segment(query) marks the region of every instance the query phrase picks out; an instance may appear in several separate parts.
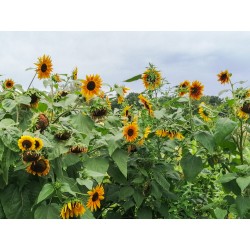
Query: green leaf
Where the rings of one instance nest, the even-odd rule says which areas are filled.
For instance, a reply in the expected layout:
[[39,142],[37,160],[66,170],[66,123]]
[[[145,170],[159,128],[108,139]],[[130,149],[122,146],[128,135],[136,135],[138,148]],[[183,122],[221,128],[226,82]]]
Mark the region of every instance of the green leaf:
[[241,189],[242,193],[244,191],[247,186],[248,188],[248,186],[250,183],[250,176],[246,176],[248,177],[238,177],[236,180],[237,183]]
[[38,196],[38,198],[36,204],[40,203],[41,202],[46,199],[53,194],[55,190],[53,185],[50,183],[48,183],[44,185]]
[[159,184],[157,184],[157,182],[153,180],[151,183],[152,187],[151,194],[153,196],[158,200],[162,197],[162,191],[160,187],[159,188]]
[[76,180],[79,185],[83,185],[86,186],[90,191],[92,189],[93,185],[93,181],[88,179],[83,179],[77,178]]
[[86,160],[84,165],[85,165],[87,172],[87,173],[99,182],[101,182],[102,181],[104,176],[105,176],[109,166],[109,162],[106,158],[98,157],[96,158],[90,158]]
[[81,132],[87,135],[88,134],[91,132],[94,126],[94,123],[92,119],[88,116],[81,114],[83,113],[78,113],[78,114],[71,117],[71,122],[72,126],[80,132]]
[[167,109],[163,108],[160,110],[155,110],[154,112],[154,116],[156,119],[160,119],[164,117],[164,114],[166,114],[166,110]]
[[62,193],[69,193],[73,195],[74,196],[76,196],[76,194],[73,190],[72,192],[70,185],[67,183],[62,183],[62,187],[61,185],[60,190]]
[[4,145],[1,139],[0,141],[0,162],[1,162],[3,157],[4,151],[5,147],[4,149]]
[[237,178],[237,174],[235,173],[229,173],[224,175],[219,179],[220,184],[221,183],[226,183],[231,181],[232,180],[236,179]]
[[80,217],[83,219],[95,219],[95,218],[89,209],[86,209],[86,212]]
[[17,99],[15,99],[18,104],[22,104],[29,105],[31,101],[31,97],[29,96],[24,95],[20,95],[15,98]]
[[215,143],[213,135],[212,136],[209,132],[205,131],[203,131],[195,133],[194,137],[196,137],[194,138],[210,152],[208,153],[213,153],[214,151]]
[[138,209],[137,215],[139,219],[152,219],[152,210],[150,208],[146,207],[142,207]]
[[156,170],[155,169],[153,173],[154,177],[154,180],[165,190],[169,190],[170,185],[169,183],[161,172],[157,169]]
[[219,209],[221,208],[216,208],[214,211],[214,213],[217,219],[224,219],[227,214],[227,210]]
[[16,125],[15,121],[13,119],[7,118],[0,121],[0,129],[5,129],[12,126]]
[[112,158],[117,165],[120,170],[125,177],[127,178],[127,168],[128,154],[127,152],[121,149],[116,149],[114,153],[112,154]]
[[38,207],[37,208],[34,213],[34,218],[37,219],[59,219],[60,217],[60,208],[58,204],[52,203],[48,205],[45,205],[43,204]]
[[130,196],[132,196],[134,193],[134,189],[132,187],[128,186],[124,187],[122,187],[119,192],[119,196],[120,200],[123,200]]
[[227,136],[231,134],[236,127],[237,125],[237,123],[233,121],[228,118],[219,118],[216,123],[215,126],[215,131],[214,135],[215,141],[219,146]]
[[140,207],[144,199],[144,197],[139,191],[135,190],[133,196],[135,202],[138,208]]
[[236,198],[236,206],[240,216],[242,217],[240,218],[244,217],[244,216],[248,211],[250,208],[250,199],[249,197],[245,197],[239,196]]
[[2,101],[2,105],[3,109],[4,109],[8,112],[10,112],[15,108],[17,104],[15,100],[9,99],[5,99]]
[[187,181],[191,181],[200,173],[203,168],[202,167],[202,161],[201,157],[198,157],[189,153],[185,155],[184,156],[181,160],[180,164],[182,167],[184,174],[185,177]]
[[118,141],[121,140],[122,136],[120,133],[118,134],[117,135],[106,140],[108,145],[108,147],[109,155],[112,156],[112,155],[117,148],[119,148],[121,143]]
[[140,74],[138,75],[137,75],[131,78],[124,81],[125,82],[131,82],[141,79],[142,75]]

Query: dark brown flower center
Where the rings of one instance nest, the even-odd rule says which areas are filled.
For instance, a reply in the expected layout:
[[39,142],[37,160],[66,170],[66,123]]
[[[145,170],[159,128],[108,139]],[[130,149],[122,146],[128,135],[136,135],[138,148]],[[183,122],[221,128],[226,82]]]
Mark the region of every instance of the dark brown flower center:
[[101,117],[106,115],[107,113],[107,109],[103,108],[99,109],[98,109],[94,111],[92,115],[95,117]]
[[209,115],[207,111],[205,110],[204,109],[203,113],[206,117],[207,116]]
[[241,109],[242,111],[248,114],[250,114],[250,103],[245,102],[243,105],[243,107]]
[[195,87],[191,88],[191,93],[193,94],[197,94],[199,92],[199,88],[198,87]]
[[145,108],[149,110],[150,108],[147,102],[144,103]]
[[36,103],[39,99],[39,98],[36,94],[32,94],[31,96],[31,100],[30,104],[32,104]]
[[226,81],[227,79],[227,74],[222,74],[220,79],[222,80],[220,81]]
[[12,84],[9,80],[6,84],[7,87],[12,87]]
[[36,149],[39,148],[40,144],[39,141],[35,140],[35,147]]
[[130,128],[128,131],[128,135],[131,136],[134,134],[134,130]]
[[91,91],[94,90],[96,85],[94,81],[90,81],[89,83],[88,81],[87,88],[90,92]]
[[46,170],[47,166],[46,162],[42,159],[41,159],[37,161],[36,161],[31,164],[31,170],[38,173],[41,173]]
[[47,65],[44,63],[43,65],[42,63],[41,70],[43,73],[47,71]]
[[99,196],[98,192],[95,192],[93,196],[92,197],[92,201],[94,202],[98,200]]
[[128,114],[128,110],[126,110],[125,115],[127,118]]
[[22,146],[27,149],[28,149],[32,146],[32,142],[28,140],[24,140],[22,143]]
[[39,159],[40,155],[34,152],[30,151],[27,151],[23,153],[23,161],[29,162],[31,161],[35,161]]

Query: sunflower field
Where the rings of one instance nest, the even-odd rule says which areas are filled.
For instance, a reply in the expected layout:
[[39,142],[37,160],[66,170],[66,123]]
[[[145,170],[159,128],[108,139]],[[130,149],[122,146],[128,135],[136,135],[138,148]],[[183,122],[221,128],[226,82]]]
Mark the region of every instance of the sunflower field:
[[[218,84],[222,84],[226,87],[219,95],[226,93],[226,97],[222,98],[218,97],[210,98],[204,95],[204,85],[198,80],[191,81],[185,80],[173,87],[162,75],[161,71],[151,64],[141,73],[124,81],[123,85],[105,83],[98,74],[86,75],[86,79],[79,79],[77,66],[70,74],[54,73],[52,60],[49,55],[40,56],[32,69],[35,74],[26,90],[12,79],[1,79],[0,103],[0,218],[15,219],[19,218],[52,219],[97,219],[135,218],[144,219],[214,218],[223,219],[250,218],[250,143],[249,139],[250,127],[250,90],[245,85],[245,81],[233,81],[231,73],[227,70],[221,71],[215,78]],[[129,89],[124,84],[135,81],[142,81],[144,88],[143,93],[134,93],[133,98],[128,98]],[[33,83],[35,78],[40,79],[42,87],[34,88]]]

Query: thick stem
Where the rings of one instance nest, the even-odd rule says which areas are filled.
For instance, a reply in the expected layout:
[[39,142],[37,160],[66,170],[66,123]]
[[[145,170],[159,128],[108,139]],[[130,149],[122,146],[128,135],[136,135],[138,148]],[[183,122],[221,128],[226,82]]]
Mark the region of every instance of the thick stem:
[[193,125],[192,116],[193,118],[192,107],[191,98],[189,98],[189,111],[190,121],[191,133],[193,130]]

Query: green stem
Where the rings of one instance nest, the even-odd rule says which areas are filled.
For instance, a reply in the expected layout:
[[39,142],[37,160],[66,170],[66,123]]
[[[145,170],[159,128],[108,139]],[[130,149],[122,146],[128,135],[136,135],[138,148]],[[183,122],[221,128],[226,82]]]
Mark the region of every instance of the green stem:
[[29,89],[37,74],[36,72],[28,87],[27,90]]
[[193,125],[192,116],[193,118],[192,107],[191,99],[189,96],[189,111],[190,121],[191,133],[193,130]]

